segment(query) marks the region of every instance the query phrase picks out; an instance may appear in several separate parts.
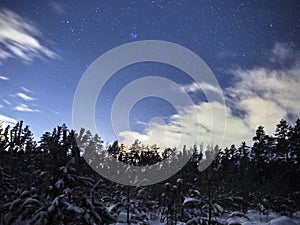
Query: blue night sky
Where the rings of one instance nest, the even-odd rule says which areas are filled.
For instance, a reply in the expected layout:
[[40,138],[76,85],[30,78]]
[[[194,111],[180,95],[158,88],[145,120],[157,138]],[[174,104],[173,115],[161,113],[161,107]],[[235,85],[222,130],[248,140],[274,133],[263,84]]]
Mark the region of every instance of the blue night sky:
[[[274,132],[276,123],[283,117],[293,123],[300,113],[300,100],[298,96],[298,88],[300,84],[300,3],[296,1],[165,1],[161,0],[137,1],[58,1],[34,0],[30,1],[0,0],[0,120],[12,124],[21,119],[30,126],[37,139],[46,131],[51,131],[54,127],[63,123],[72,129],[72,107],[75,90],[83,74],[93,61],[106,52],[120,45],[141,40],[160,40],[176,43],[191,50],[203,59],[213,72],[224,93],[227,112],[227,128],[225,136],[225,145],[231,142],[247,140],[254,135],[253,130],[260,124],[265,126],[268,132]],[[98,98],[95,116],[99,132],[105,141],[112,141],[120,134],[114,134],[111,126],[110,115],[112,104],[119,91],[127,84],[139,78],[150,75],[168,78],[175,82],[190,95],[195,104],[186,114],[183,123],[193,133],[193,111],[205,112],[205,97],[202,91],[193,87],[193,81],[182,70],[160,63],[148,62],[131,65],[117,72],[106,84]],[[149,121],[154,117],[160,117],[171,130],[176,109],[165,100],[154,97],[150,97],[139,101],[131,111],[129,118],[132,131],[127,131],[120,135],[124,140],[131,141],[136,137],[145,138]],[[162,126],[152,128],[160,130]]]

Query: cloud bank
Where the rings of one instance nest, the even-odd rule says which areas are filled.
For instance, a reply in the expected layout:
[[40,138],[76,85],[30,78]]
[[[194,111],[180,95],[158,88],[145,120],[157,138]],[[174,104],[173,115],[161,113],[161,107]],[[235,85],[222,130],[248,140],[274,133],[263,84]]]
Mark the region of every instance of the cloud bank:
[[[295,118],[300,117],[300,100],[299,96],[300,78],[300,54],[285,45],[277,42],[271,52],[270,62],[274,63],[280,60],[288,60],[293,54],[293,65],[287,68],[275,69],[270,69],[263,67],[248,69],[237,69],[230,71],[236,77],[236,82],[229,88],[223,90],[226,97],[226,130],[218,129],[218,125],[223,123],[217,120],[223,116],[217,117],[225,112],[219,102],[203,102],[194,105],[181,112],[170,117],[170,123],[164,124],[159,124],[153,123],[141,133],[130,131],[124,131],[119,133],[122,142],[129,146],[137,139],[148,145],[156,143],[163,148],[176,146],[180,140],[188,145],[199,144],[202,142],[206,144],[220,144],[223,148],[232,144],[238,145],[244,140],[250,145],[256,129],[259,125],[264,126],[267,133],[271,134],[274,132],[276,124],[283,118],[289,120],[290,117]],[[211,91],[215,91],[214,87],[204,84],[193,84],[181,86],[181,91],[194,92],[200,91],[204,88]],[[195,133],[200,133],[200,139],[195,139]],[[212,113],[217,116],[212,117]],[[216,125],[215,129],[211,128]],[[215,109],[213,113],[211,109]]]

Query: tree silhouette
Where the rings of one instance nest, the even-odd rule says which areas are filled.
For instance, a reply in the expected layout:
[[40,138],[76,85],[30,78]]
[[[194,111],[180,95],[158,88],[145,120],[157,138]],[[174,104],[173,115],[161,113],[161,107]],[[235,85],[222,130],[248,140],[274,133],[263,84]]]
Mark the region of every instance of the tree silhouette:
[[[286,215],[300,209],[300,171],[299,167],[300,153],[300,119],[292,126],[282,119],[277,125],[273,136],[266,134],[262,126],[257,128],[251,148],[243,141],[239,147],[233,145],[228,148],[222,149],[218,146],[195,145],[186,147],[181,151],[170,148],[160,149],[158,145],[147,146],[137,140],[128,148],[116,141],[105,150],[100,136],[84,129],[77,132],[68,129],[65,124],[54,128],[52,132],[44,132],[37,145],[28,126],[24,126],[22,120],[12,127],[0,125],[0,224],[84,224],[108,224],[116,222],[118,217],[125,211],[127,223],[147,222],[149,218],[149,211],[152,216],[161,213],[163,222],[174,225],[178,221],[182,221],[188,224],[217,224],[217,217],[227,211],[242,211],[233,215],[245,216],[245,212],[249,209],[256,209],[266,214],[269,209]],[[130,188],[109,181],[97,174],[90,166],[100,168],[111,163],[104,153],[109,153],[118,160],[134,166],[149,166],[166,159],[164,166],[157,171],[158,175],[163,172],[169,165],[169,159],[176,163],[193,153],[192,157],[180,171],[165,182],[145,187]],[[197,170],[204,167],[208,169],[201,171]],[[103,165],[98,164],[100,158]]]

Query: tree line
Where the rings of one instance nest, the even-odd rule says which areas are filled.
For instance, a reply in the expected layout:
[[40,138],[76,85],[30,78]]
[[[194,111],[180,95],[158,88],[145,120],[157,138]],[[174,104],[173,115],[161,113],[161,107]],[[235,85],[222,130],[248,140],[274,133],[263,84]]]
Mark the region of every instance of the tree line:
[[[161,221],[174,225],[178,221],[184,221],[190,224],[218,224],[216,218],[226,210],[237,210],[244,212],[249,209],[256,209],[266,214],[270,209],[287,215],[300,207],[300,119],[296,120],[295,125],[291,125],[283,118],[276,126],[274,134],[266,134],[263,126],[257,127],[251,146],[244,142],[237,146],[232,146],[222,149],[218,146],[192,146],[189,151],[185,149],[174,155],[175,149],[170,148],[161,150],[156,145],[146,146],[137,140],[127,149],[116,141],[111,145],[105,147],[99,135],[90,132],[82,129],[78,132],[71,130],[64,124],[53,129],[53,131],[44,133],[38,142],[34,140],[33,135],[29,128],[21,121],[12,127],[0,125],[0,217],[2,224],[12,224],[23,221],[29,224],[55,224],[58,220],[62,224],[107,224],[115,222],[122,211],[127,211],[127,223],[150,220],[151,216],[159,215]],[[169,158],[180,161],[185,154],[192,154],[187,164],[176,174],[164,182],[144,187],[126,187],[112,182],[102,177],[90,168],[94,158],[103,156],[102,152],[107,152],[116,159],[130,165],[140,166],[151,165]],[[204,171],[198,170],[213,153],[214,159]]]

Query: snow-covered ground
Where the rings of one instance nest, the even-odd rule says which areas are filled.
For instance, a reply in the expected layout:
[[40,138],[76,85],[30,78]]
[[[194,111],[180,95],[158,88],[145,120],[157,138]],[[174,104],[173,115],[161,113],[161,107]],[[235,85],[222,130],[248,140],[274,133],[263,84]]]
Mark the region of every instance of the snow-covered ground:
[[225,220],[225,224],[230,225],[236,224],[247,225],[253,224],[260,225],[299,225],[300,223],[300,212],[294,213],[291,218],[286,216],[283,216],[277,213],[273,212],[269,212],[269,213],[265,215],[253,210],[248,210],[248,212],[244,215],[247,217],[235,216],[229,215],[229,218],[225,219],[225,218],[223,218],[223,222]]
[[[270,212],[267,214],[262,214],[257,211],[253,210],[249,210],[244,214],[240,212],[233,212],[225,214],[223,216],[216,218],[221,224],[228,225],[254,225],[252,224],[259,225],[300,225],[300,211],[293,213],[292,217],[283,216],[279,214],[274,212]],[[137,224],[158,225],[164,225],[165,223],[160,222],[160,216],[158,216],[155,219],[137,223],[130,223],[133,224]],[[115,225],[123,225],[127,224],[126,220],[127,216],[126,212],[121,212],[119,215],[118,221]],[[176,225],[182,225],[187,223],[178,221]],[[130,219],[132,216],[130,214]]]

